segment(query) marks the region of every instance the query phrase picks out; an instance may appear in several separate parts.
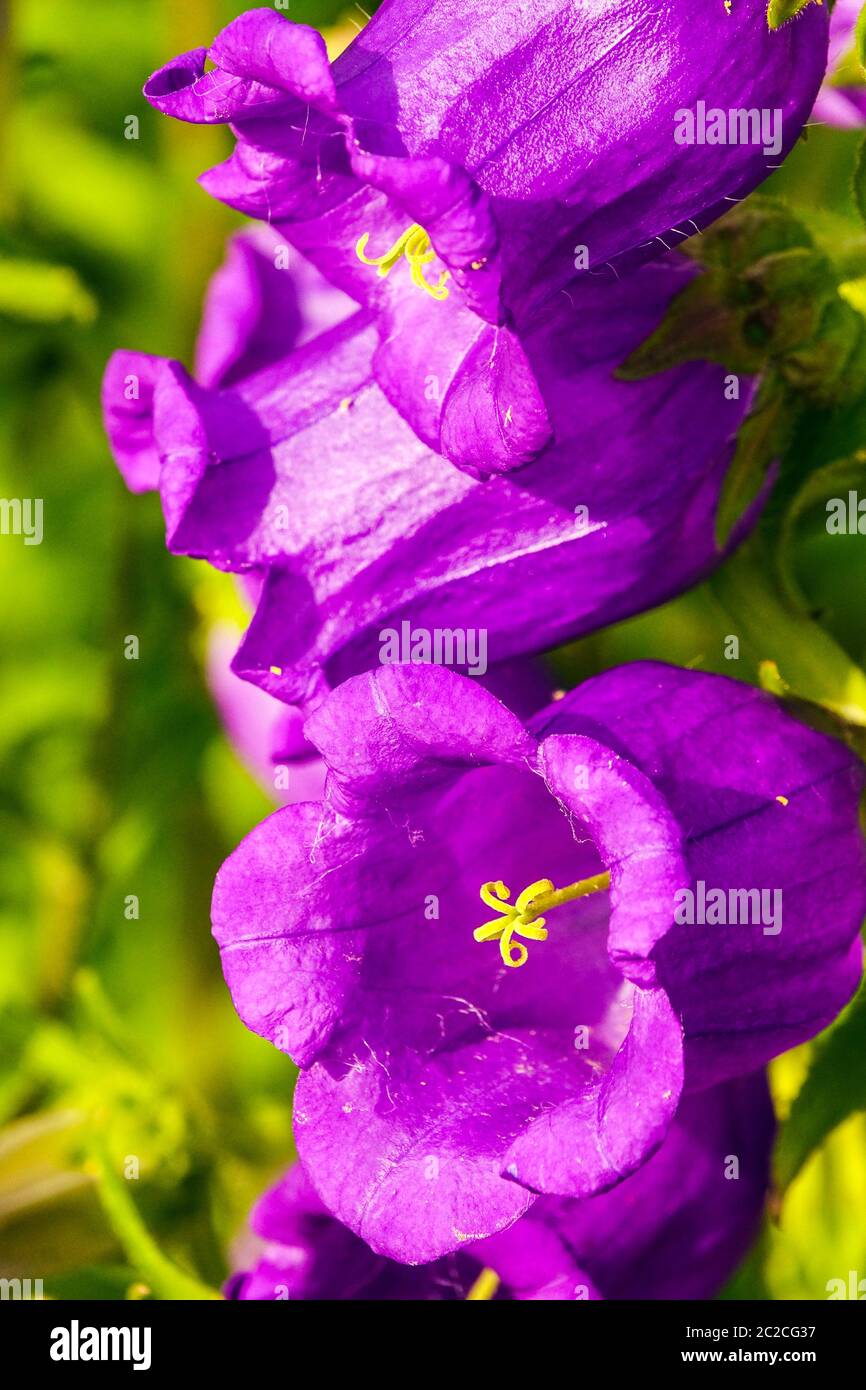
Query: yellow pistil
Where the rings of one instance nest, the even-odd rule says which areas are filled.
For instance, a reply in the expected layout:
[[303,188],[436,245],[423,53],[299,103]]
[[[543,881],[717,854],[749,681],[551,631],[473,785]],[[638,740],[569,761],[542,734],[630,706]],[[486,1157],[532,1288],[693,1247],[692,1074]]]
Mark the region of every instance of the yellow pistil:
[[420,224],[411,224],[383,255],[371,258],[365,254],[370,234],[365,232],[356,243],[356,254],[364,264],[376,267],[379,276],[386,277],[390,271],[404,256],[409,264],[413,283],[436,300],[445,300],[449,294],[446,284],[450,273],[446,270],[441,273],[436,283],[429,282],[424,275],[424,267],[435,259],[429,236]]
[[498,1290],[501,1281],[498,1275],[490,1267],[485,1267],[478,1276],[466,1295],[466,1301],[491,1301]]
[[475,929],[473,936],[479,942],[498,940],[502,959],[505,965],[514,968],[522,966],[529,956],[526,946],[512,940],[515,934],[529,940],[544,942],[548,936],[543,913],[564,904],[608,889],[610,885],[610,873],[606,871],[558,890],[549,879],[537,880],[524,889],[514,904],[510,903],[511,892],[502,881],[489,881],[481,886],[480,895],[483,902],[502,916],[500,920],[494,919]]

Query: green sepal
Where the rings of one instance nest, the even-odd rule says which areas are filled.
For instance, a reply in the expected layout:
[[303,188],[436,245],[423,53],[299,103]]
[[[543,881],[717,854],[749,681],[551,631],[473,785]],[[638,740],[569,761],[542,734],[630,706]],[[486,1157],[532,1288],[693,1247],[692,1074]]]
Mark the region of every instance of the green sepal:
[[823,0],[769,0],[767,15],[768,26],[772,30],[779,29],[812,3],[823,3]]
[[812,340],[790,350],[779,358],[779,370],[789,385],[807,398],[810,404],[819,408],[828,408],[858,400],[866,389],[866,318],[837,296],[824,305],[818,329]]
[[727,302],[724,275],[718,272],[708,272],[690,283],[672,302],[667,313],[656,331],[631,354],[614,374],[619,380],[636,381],[694,360],[711,361],[727,367],[731,371],[748,375],[760,372],[764,359],[763,348],[750,344],[745,329],[748,307]]
[[776,561],[779,582],[786,601],[804,614],[810,614],[811,606],[796,578],[793,557],[795,537],[800,520],[817,504],[826,503],[829,496],[836,492],[861,487],[866,483],[866,449],[849,457],[834,461],[811,472],[789,502],[779,522]]
[[726,548],[739,521],[758,496],[766,480],[770,467],[785,451],[792,435],[797,415],[796,403],[777,376],[770,373],[761,384],[752,409],[740,429],[733,459],[724,480],[715,519],[716,544],[721,551]]

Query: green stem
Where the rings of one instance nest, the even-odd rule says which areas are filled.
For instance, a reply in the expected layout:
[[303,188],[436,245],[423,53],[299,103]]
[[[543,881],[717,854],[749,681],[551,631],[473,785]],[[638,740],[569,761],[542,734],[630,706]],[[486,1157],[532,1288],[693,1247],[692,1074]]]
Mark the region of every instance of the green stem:
[[93,1162],[98,1178],[98,1191],[101,1202],[115,1235],[141,1280],[159,1299],[179,1301],[220,1300],[222,1295],[179,1268],[159,1249],[146,1227],[124,1184],[112,1168],[100,1143],[93,1144]]
[[793,693],[831,711],[852,724],[866,727],[866,674],[819,624],[789,607],[768,578],[772,564],[754,539],[742,547],[710,581],[711,591],[732,617],[732,630],[740,633],[763,659],[774,662],[780,674]]

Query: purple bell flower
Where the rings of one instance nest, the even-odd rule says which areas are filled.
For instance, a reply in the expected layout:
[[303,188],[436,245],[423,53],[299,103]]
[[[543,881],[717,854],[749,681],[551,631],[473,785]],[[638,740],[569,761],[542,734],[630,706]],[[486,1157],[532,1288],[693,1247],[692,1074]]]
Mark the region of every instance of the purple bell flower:
[[207,677],[209,689],[229,740],[240,759],[270,797],[282,806],[322,796],[326,768],[317,752],[304,738],[302,713],[295,707],[287,705],[235,675],[231,668],[231,660],[237,641],[237,631],[232,624],[219,624],[209,633],[207,652]]
[[733,1270],[755,1233],[768,1181],[773,1115],[763,1076],[757,1075],[710,1089],[684,1100],[661,1148],[639,1171],[602,1196],[581,1200],[541,1197],[523,1218],[498,1235],[472,1243],[427,1265],[409,1266],[378,1255],[327,1211],[298,1164],[260,1200],[250,1216],[258,1245],[227,1285],[227,1297],[244,1300],[532,1300],[559,1301],[627,1298],[660,1299],[712,1297]]
[[[302,714],[297,707],[288,705],[234,674],[230,663],[237,641],[237,630],[231,623],[216,624],[208,636],[206,671],[209,689],[229,740],[241,761],[279,806],[317,799],[322,795],[326,770],[324,762],[304,735]],[[522,718],[527,718],[552,700],[552,683],[541,662],[524,659],[495,666],[479,681]]]
[[523,342],[554,426],[554,439],[532,463],[482,483],[429,450],[386,398],[376,379],[377,329],[368,311],[362,311],[245,376],[246,363],[278,349],[269,306],[278,302],[270,283],[295,272],[268,267],[266,294],[248,276],[234,279],[234,295],[216,298],[235,307],[216,319],[212,302],[201,360],[231,362],[229,386],[205,391],[179,365],[136,353],[115,353],[103,383],[106,424],[118,464],[133,490],[160,489],[170,549],[259,577],[257,612],[234,663],[235,672],[289,703],[314,703],[332,686],[378,662],[384,635],[445,632],[485,648],[457,665],[472,673],[551,647],[665,600],[704,577],[723,558],[715,541],[714,516],[736,436],[754,390],[711,363],[693,363],[636,383],[614,379],[615,368],[650,334],[694,270],[675,256],[635,269],[624,281],[586,278],[554,299]]
[[859,929],[866,904],[866,858],[856,815],[863,771],[845,747],[793,721],[770,696],[723,678],[643,662],[598,676],[524,723],[477,684],[437,667],[390,666],[348,681],[322,704],[305,729],[330,769],[323,801],[280,810],[252,832],[221,869],[214,890],[213,923],[234,1005],[248,1026],[290,1054],[302,1069],[294,1098],[299,1157],[327,1208],[379,1253],[404,1262],[428,1262],[505,1228],[530,1209],[537,1195],[594,1197],[642,1167],[668,1134],[684,1085],[692,1092],[746,1074],[825,1027],[855,990],[862,966]]
[[[465,6],[461,0],[389,0],[332,66],[319,33],[262,7],[232,20],[211,45],[177,57],[149,78],[144,93],[156,109],[184,121],[230,124],[237,141],[233,156],[201,179],[208,191],[231,206],[274,225],[329,278],[374,314],[373,369],[378,385],[429,448],[472,472],[502,472],[533,459],[556,431],[524,336],[540,309],[573,278],[575,266],[614,276],[703,226],[757,186],[795,143],[821,85],[827,54],[827,13],[812,6],[777,33],[767,29],[765,0],[739,0],[729,14],[723,4],[673,0],[662,9],[651,0],[545,0],[530,8],[511,0]],[[725,139],[705,135],[706,112],[724,112]],[[748,130],[751,111],[772,116],[773,131]],[[728,113],[748,118],[731,139]]]

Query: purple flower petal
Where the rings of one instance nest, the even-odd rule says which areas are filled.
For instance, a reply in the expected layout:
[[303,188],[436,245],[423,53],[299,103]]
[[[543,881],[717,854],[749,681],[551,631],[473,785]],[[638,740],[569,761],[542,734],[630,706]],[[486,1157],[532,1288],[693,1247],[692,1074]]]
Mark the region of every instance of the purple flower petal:
[[774,1128],[773,1114],[764,1077],[757,1074],[684,1098],[663,1145],[638,1171],[608,1192],[582,1201],[542,1197],[521,1222],[471,1249],[471,1254],[497,1271],[507,1287],[529,1275],[541,1288],[560,1269],[557,1287],[573,1298],[575,1283],[586,1282],[606,1299],[707,1299],[715,1295],[748,1248],[757,1227],[769,1180],[769,1160]]
[[240,15],[220,33],[210,49],[209,56],[219,69],[290,93],[301,101],[327,111],[336,109],[336,96],[324,39],[316,29],[302,24],[288,24],[274,9],[260,8]]
[[[236,638],[235,628],[227,625],[214,628],[209,637],[207,666],[208,684],[228,736],[240,757],[268,794],[281,805],[318,799],[322,795],[325,773],[324,763],[303,735],[303,718],[300,711],[273,698],[255,686],[238,678],[230,669],[230,658]],[[276,776],[278,764],[287,779],[284,785]]]
[[538,735],[563,729],[606,740],[653,780],[684,830],[692,879],[709,890],[764,890],[767,907],[779,903],[780,923],[677,925],[654,951],[659,973],[686,1027],[688,1085],[695,1088],[751,1070],[824,1028],[853,994],[863,969],[858,930],[866,908],[866,854],[856,815],[864,773],[845,747],[783,715],[773,698],[747,686],[651,662],[607,672],[565,696],[549,719],[541,713],[531,726]]
[[[778,108],[783,114],[784,150],[790,149],[810,109],[825,69],[828,17],[812,7],[778,32],[767,31],[764,0],[748,0],[732,11],[675,0],[661,17],[648,0],[608,0],[602,8],[588,0],[551,0],[530,12],[512,2],[468,14],[456,0],[438,0],[416,12],[390,0],[334,65],[332,89],[312,33],[264,8],[245,14],[220,33],[209,56],[232,79],[249,83],[246,105],[230,82],[223,118],[233,120],[242,152],[247,141],[264,159],[249,159],[247,211],[257,196],[268,219],[316,220],[314,183],[329,214],[335,191],[345,200],[367,180],[384,187],[383,159],[444,160],[469,175],[488,198],[501,233],[512,304],[543,266],[562,285],[574,241],[591,245],[593,265],[635,249],[688,219],[719,215],[725,198],[742,196],[766,176],[769,160],[759,143],[678,146],[673,139],[677,112],[704,100],[708,109]],[[144,91],[166,113],[188,120],[214,119],[209,87],[201,94],[203,49],[155,73]],[[289,92],[337,120],[306,126],[304,143],[294,140],[279,121],[261,121],[263,103],[278,102]],[[355,178],[349,181],[336,149],[349,131]],[[298,189],[304,179],[308,184],[307,207],[297,208],[297,192],[282,204],[282,189]],[[209,183],[218,195],[237,202],[238,166],[225,189]],[[360,199],[356,212],[366,217],[370,200]],[[401,188],[412,175],[394,172]],[[397,201],[414,207],[413,194]],[[338,257],[352,247],[334,247]]]
[[156,378],[162,367],[163,359],[136,352],[120,351],[113,354],[106,367],[102,389],[102,400],[105,429],[115,460],[128,488],[135,493],[155,490],[159,486],[161,467],[160,455],[154,438],[153,417],[153,397]]
[[[757,186],[794,145],[818,92],[826,61],[827,16],[812,6],[779,32],[767,31],[764,0],[746,0],[733,10],[672,0],[661,16],[650,0],[549,0],[530,12],[514,0],[467,15],[456,0],[438,0],[410,12],[390,0],[329,72],[318,36],[269,10],[257,9],[228,24],[209,50],[217,71],[204,74],[204,49],[174,61],[151,78],[144,91],[158,109],[185,120],[231,120],[238,143],[231,159],[202,179],[212,195],[275,226],[338,286],[375,312],[382,348],[378,381],[423,440],[460,467],[498,473],[531,459],[549,438],[539,387],[510,344],[503,380],[486,381],[479,365],[492,359],[487,324],[523,330],[584,266],[614,276],[691,235]],[[365,236],[381,257],[415,224],[426,234],[433,259],[421,276],[450,276],[447,302],[433,304],[399,261],[377,274],[357,258]],[[431,420],[429,375],[402,371],[392,348],[395,326],[414,341],[421,324],[424,347],[449,364],[447,387],[465,406],[462,420]],[[709,144],[699,112],[767,112],[773,128]]]
[[310,264],[269,228],[255,228],[237,235],[230,241],[225,263],[210,281],[196,348],[195,378],[206,388],[225,387],[282,358],[298,346],[347,317],[355,308],[350,300],[321,277]]
[[343,895],[360,894],[359,903],[374,906],[374,885],[359,882],[353,865],[364,844],[363,831],[334,826],[324,835],[320,803],[285,807],[256,828],[223,866],[215,884],[213,904],[214,931],[221,950],[224,973],[238,1012],[249,1028],[268,1037],[304,1066],[317,1055],[342,1017],[346,1001],[359,976],[361,945],[358,932],[334,932],[331,926]]
[[[636,989],[625,976],[651,979],[646,953],[662,926],[636,906],[656,878],[670,888],[684,879],[677,837],[649,783],[593,742],[578,741],[596,791],[548,789],[533,769],[537,753],[517,720],[483,689],[438,668],[389,667],[341,686],[307,725],[307,735],[322,752],[331,771],[322,808],[310,807],[301,850],[292,847],[300,832],[291,811],[279,813],[252,834],[221,869],[214,898],[214,923],[230,988],[243,1018],[311,1068],[298,1083],[296,1121],[300,1150],[328,1206],[381,1252],[405,1260],[427,1260],[509,1223],[530,1201],[526,1188],[584,1193],[616,1182],[660,1143],[680,1095],[681,1026],[659,991]],[[471,937],[479,918],[478,886],[498,869],[527,884],[543,872],[563,884],[599,871],[600,859],[587,834],[595,830],[615,879],[610,924],[605,902],[590,898],[559,908],[556,935],[514,980]],[[306,1016],[301,989],[311,992],[328,1026]],[[354,1159],[347,1173],[333,1159],[351,1143]],[[566,761],[553,741],[551,769],[561,778]],[[585,1050],[574,1043],[577,1027],[593,1031]],[[425,1172],[432,1157],[442,1180],[432,1186]],[[619,823],[631,830],[628,844],[617,838]],[[671,921],[671,891],[661,905]]]
[[[230,569],[268,571],[257,613],[234,667],[236,672],[289,702],[308,702],[339,681],[378,662],[383,630],[411,628],[484,632],[491,665],[546,648],[663,600],[706,574],[721,557],[714,541],[714,513],[736,432],[749,405],[752,386],[742,381],[739,399],[727,400],[722,368],[698,363],[635,384],[614,380],[612,371],[651,330],[692,271],[674,261],[645,267],[621,283],[593,278],[561,297],[520,347],[542,392],[554,438],[534,462],[482,484],[427,450],[384,397],[374,376],[379,333],[368,315],[360,313],[228,391],[203,393],[175,365],[161,377],[153,428],[172,548]],[[443,376],[440,398],[467,440],[476,438],[473,391],[449,390]],[[418,341],[406,332],[392,350],[412,365]],[[506,403],[503,375],[497,412]]]
[[[305,728],[330,768],[323,804],[285,810],[261,825],[222,867],[214,893],[214,927],[237,1008],[249,1025],[292,1053],[303,1069],[296,1093],[296,1132],[301,1158],[328,1209],[381,1254],[408,1262],[430,1260],[510,1225],[538,1192],[582,1198],[616,1186],[660,1147],[676,1110],[682,1082],[682,1018],[692,1087],[738,1074],[817,1031],[850,994],[866,890],[866,862],[856,811],[863,775],[846,748],[796,723],[769,697],[719,677],[641,663],[597,678],[535,716],[527,729],[478,685],[438,668],[394,666],[349,681],[328,698]],[[562,902],[546,916],[547,940],[533,943],[521,969],[502,969],[493,942],[474,941],[480,885],[502,876],[515,893],[544,876],[558,888],[599,874],[610,870],[611,892]],[[767,936],[758,922],[727,927],[676,925],[679,896],[696,891],[702,875],[713,886],[782,889],[785,929]],[[834,913],[825,915],[825,870],[834,884]]]
[[685,1099],[660,1150],[636,1173],[606,1194],[583,1200],[540,1198],[525,1216],[500,1233],[426,1265],[408,1267],[376,1254],[357,1236],[331,1216],[298,1164],[258,1202],[250,1218],[260,1246],[244,1255],[244,1268],[233,1276],[226,1294],[238,1299],[465,1300],[483,1268],[494,1272],[497,1299],[545,1301],[608,1298],[711,1298],[730,1274],[754,1235],[768,1182],[773,1115],[763,1076],[753,1076]]

